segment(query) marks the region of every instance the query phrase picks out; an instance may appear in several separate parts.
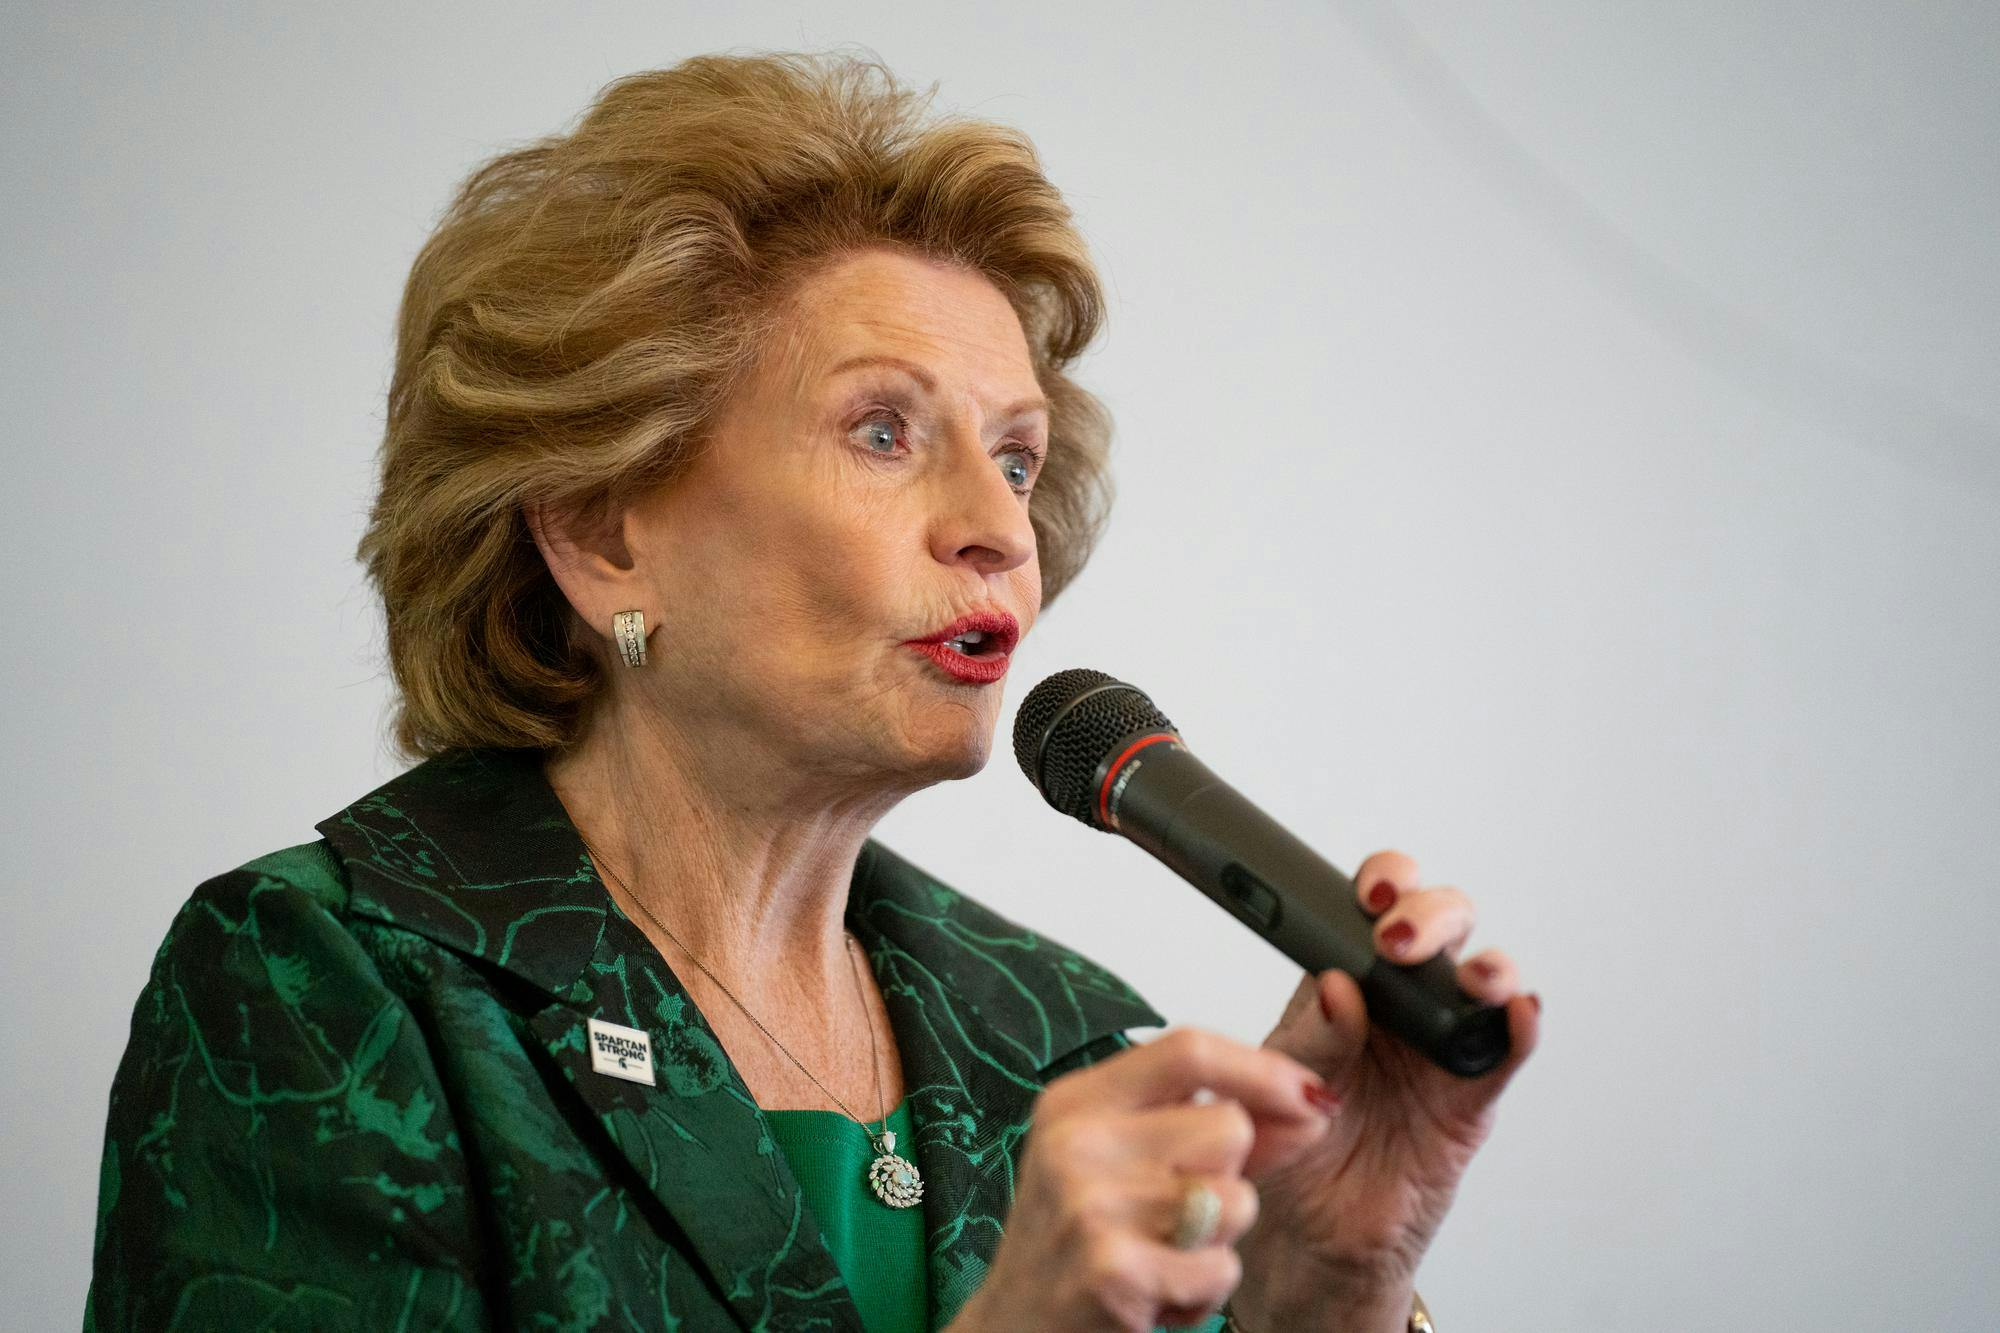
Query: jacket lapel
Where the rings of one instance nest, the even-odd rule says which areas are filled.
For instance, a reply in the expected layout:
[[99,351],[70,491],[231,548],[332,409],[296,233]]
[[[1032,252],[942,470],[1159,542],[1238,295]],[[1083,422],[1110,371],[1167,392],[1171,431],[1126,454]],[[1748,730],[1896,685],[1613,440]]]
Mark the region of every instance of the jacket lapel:
[[[745,1328],[861,1331],[860,1315],[755,1101],[706,1020],[658,951],[607,894],[568,815],[543,775],[540,752],[468,748],[427,760],[316,826],[346,864],[352,913],[394,923],[528,983],[545,997],[528,1021],[576,1097],[679,1231]],[[978,905],[871,840],[857,862],[846,913],[880,984],[900,1051],[916,1134],[914,1157],[924,1178],[931,1326],[943,1327],[982,1281],[1002,1233],[1032,1102],[1053,1066],[1111,1033],[1165,1021],[1119,979],[1083,957]],[[592,1071],[586,1026],[591,1017],[646,1031],[652,1042],[656,1086],[629,1082]]]
[[994,1256],[1015,1191],[1015,1176],[1034,1101],[1055,1066],[1084,1046],[1130,1027],[1163,1025],[1164,1019],[1119,979],[1082,956],[992,912],[872,841],[864,847],[850,892],[849,921],[869,953],[900,1047],[917,1142],[914,1156],[926,1182],[923,1205],[929,1242],[928,1281],[932,1328],[943,1328],[981,1283]]
[[[822,1329],[861,1333],[860,1316],[783,1154],[769,1134],[760,1109],[697,1007],[642,932],[610,904],[606,930],[585,974],[591,997],[581,1004],[556,1002],[532,1017],[533,1029],[655,1199],[670,1213],[744,1326],[750,1329]],[[656,1086],[604,1076],[592,1071],[586,1021],[591,1016],[644,1031],[650,1037]]]
[[[529,982],[551,1001],[530,1015],[530,1027],[564,1073],[568,1088],[632,1168],[747,1329],[862,1331],[857,1309],[752,1096],[697,1007],[654,947],[610,899],[533,751],[463,750],[428,760],[317,826],[346,863],[352,912],[397,924]],[[592,1017],[645,1031],[652,1041],[656,1086],[600,1075],[592,1069],[586,1027]]]

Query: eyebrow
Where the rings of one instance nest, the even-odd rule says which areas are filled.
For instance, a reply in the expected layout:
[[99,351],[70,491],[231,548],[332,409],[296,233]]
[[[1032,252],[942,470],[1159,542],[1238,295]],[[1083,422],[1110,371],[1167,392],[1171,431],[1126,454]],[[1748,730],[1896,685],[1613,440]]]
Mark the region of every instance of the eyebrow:
[[[927,392],[936,392],[937,380],[920,364],[892,355],[862,355],[846,359],[831,367],[827,374],[832,376],[849,370],[873,366],[889,366],[903,370],[917,380]],[[1047,399],[1038,395],[1019,401],[1002,409],[1000,415],[1010,417],[1033,411],[1047,412],[1049,407]]]

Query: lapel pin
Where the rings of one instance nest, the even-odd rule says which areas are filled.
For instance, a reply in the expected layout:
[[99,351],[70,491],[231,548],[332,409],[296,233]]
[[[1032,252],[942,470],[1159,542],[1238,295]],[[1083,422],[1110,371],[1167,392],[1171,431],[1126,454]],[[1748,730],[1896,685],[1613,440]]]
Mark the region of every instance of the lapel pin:
[[590,1018],[587,1022],[593,1071],[611,1077],[656,1086],[648,1034],[642,1030]]

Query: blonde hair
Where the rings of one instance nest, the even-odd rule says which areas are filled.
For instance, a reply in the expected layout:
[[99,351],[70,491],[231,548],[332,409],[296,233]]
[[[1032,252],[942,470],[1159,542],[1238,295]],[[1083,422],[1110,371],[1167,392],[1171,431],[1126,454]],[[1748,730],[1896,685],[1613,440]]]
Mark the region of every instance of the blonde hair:
[[879,61],[839,54],[705,55],[607,85],[572,130],[496,156],[468,176],[414,262],[402,296],[378,492],[357,553],[385,606],[397,749],[413,759],[461,746],[560,747],[574,740],[603,670],[526,528],[523,506],[539,503],[591,510],[674,479],[732,389],[751,370],[789,295],[816,268],[857,249],[883,245],[974,270],[993,282],[1019,315],[1049,411],[1049,455],[1030,506],[1048,602],[1083,568],[1109,507],[1109,415],[1063,372],[1101,327],[1104,294],[1072,216],[1023,133],[995,122],[924,116],[932,96],[903,88]]

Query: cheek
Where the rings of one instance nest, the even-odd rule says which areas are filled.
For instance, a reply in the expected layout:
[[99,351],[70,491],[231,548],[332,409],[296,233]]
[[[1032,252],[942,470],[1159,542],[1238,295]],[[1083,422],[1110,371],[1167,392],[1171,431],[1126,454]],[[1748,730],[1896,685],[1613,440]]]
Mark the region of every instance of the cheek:
[[1042,599],[1042,577],[1038,557],[1031,556],[1022,566],[1010,574],[1013,609],[1019,621],[1022,637],[1026,636],[1038,618]]
[[797,654],[808,675],[837,670],[855,654],[910,630],[906,591],[911,584],[906,526],[895,513],[877,512],[851,502],[796,507],[784,521],[767,527],[757,549],[745,552],[744,576],[753,586],[744,609],[757,624],[753,631]]

